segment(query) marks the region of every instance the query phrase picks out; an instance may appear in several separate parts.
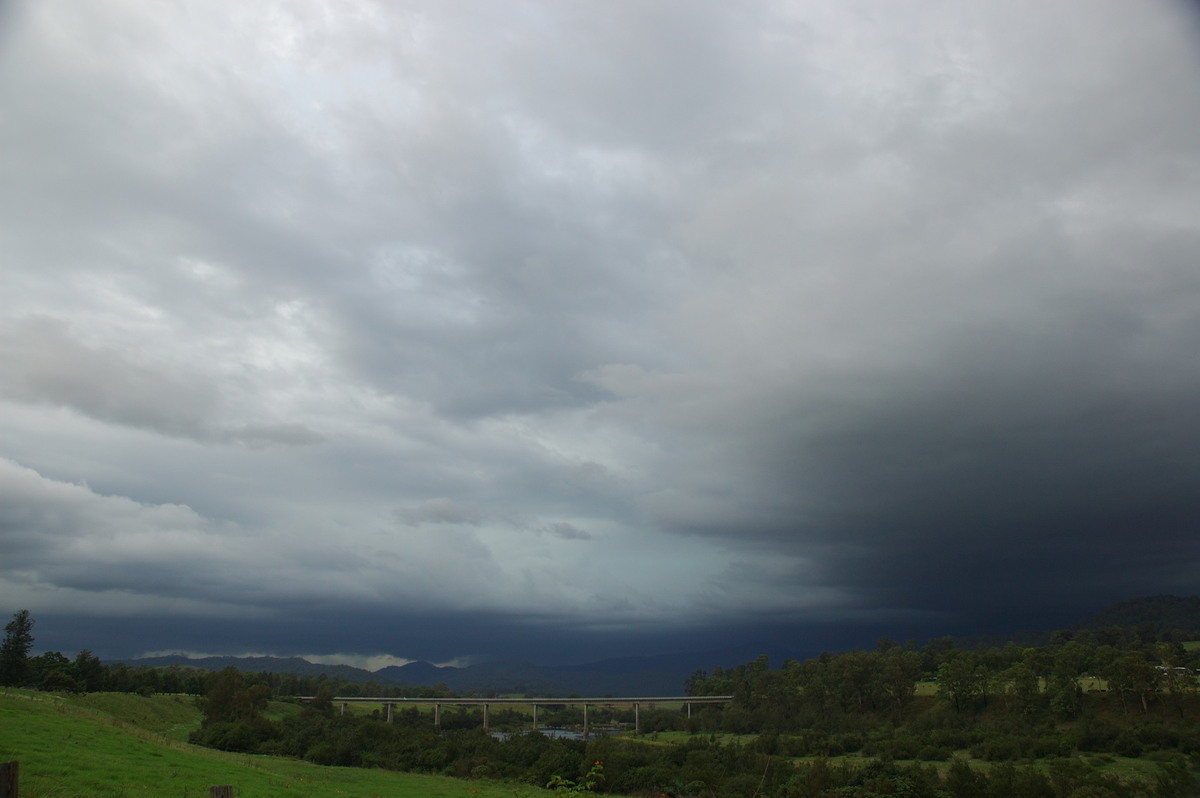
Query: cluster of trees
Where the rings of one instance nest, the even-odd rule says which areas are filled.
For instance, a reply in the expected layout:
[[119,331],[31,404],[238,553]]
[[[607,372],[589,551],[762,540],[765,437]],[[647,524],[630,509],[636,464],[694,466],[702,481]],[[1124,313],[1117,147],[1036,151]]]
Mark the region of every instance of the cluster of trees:
[[34,621],[26,608],[15,613],[5,628],[5,636],[0,648],[0,686],[20,687],[61,692],[96,692],[100,691],[152,693],[165,692],[199,694],[203,692],[202,671],[183,668],[133,668],[123,664],[104,665],[89,649],[80,650],[73,659],[57,651],[49,651],[37,656],[29,656],[35,639],[32,632]]
[[268,687],[272,696],[278,697],[297,696],[314,696],[322,692],[328,692],[332,695],[351,697],[359,696],[396,698],[405,697],[450,697],[456,694],[444,684],[429,686],[412,686],[382,685],[372,682],[358,682],[330,676],[326,674],[306,675],[260,671],[253,674],[254,681]]
[[[483,731],[479,712],[465,709],[443,715],[443,730],[434,730],[430,716],[412,707],[398,711],[390,724],[378,713],[340,715],[327,695],[275,721],[265,719],[267,689],[233,670],[210,676],[204,724],[193,741],[231,750],[296,757],[327,765],[373,767],[474,778],[504,779],[536,786],[591,780],[598,791],[614,794],[687,796],[748,795],[802,798],[905,796],[913,798],[1173,798],[1191,795],[1194,783],[1184,754],[1159,755],[1158,770],[1150,781],[1137,781],[1099,772],[1065,750],[1046,758],[1041,768],[1026,767],[1006,761],[976,767],[960,756],[941,766],[879,752],[867,759],[823,756],[797,762],[788,742],[803,738],[767,732],[748,743],[719,742],[715,735],[698,734],[677,745],[662,745],[652,739],[598,736],[589,741],[555,738],[534,731],[500,737]],[[860,718],[873,713],[895,735],[898,728],[885,701],[874,711],[850,696],[844,712]],[[740,675],[763,674],[761,660],[730,670],[737,689]],[[945,714],[964,720],[983,709],[954,710],[947,701],[937,704]],[[971,742],[970,724],[951,726],[962,738],[954,744]],[[811,737],[846,738],[848,733],[825,732]],[[860,733],[857,749],[865,749],[868,735]],[[506,718],[498,712],[491,719],[503,723]],[[682,725],[687,717],[674,713]]]
[[1194,696],[1200,651],[1188,651],[1178,639],[1131,635],[1119,629],[1099,632],[1057,633],[1049,646],[1021,647],[1013,644],[977,650],[960,649],[952,638],[937,638],[921,648],[883,640],[874,651],[857,650],[836,655],[826,653],[804,662],[787,661],[780,670],[771,670],[765,657],[734,668],[695,672],[684,685],[689,695],[733,695],[736,700],[721,712],[710,711],[702,718],[727,730],[788,731],[854,724],[855,718],[890,719],[893,725],[905,724],[917,699],[919,682],[934,682],[939,703],[956,714],[989,712],[1027,719],[1041,717],[1071,720],[1080,716],[1089,700],[1084,684],[1093,684],[1092,703],[1117,701],[1125,714],[1151,715],[1151,708],[1167,708],[1181,716],[1185,697]]
[[759,733],[758,743],[766,751],[795,757],[852,754],[884,760],[949,761],[960,755],[997,763],[1072,757],[1080,753],[1159,758],[1165,761],[1200,751],[1200,695],[1196,691],[1197,651],[1188,651],[1177,639],[1110,631],[1057,634],[1052,645],[1037,647],[1002,646],[975,650],[958,649],[950,639],[938,639],[919,649],[885,641],[875,650],[821,656],[802,663],[788,662],[779,670],[770,670],[764,658],[737,667],[693,674],[687,683],[690,694],[732,694],[738,699],[722,708],[707,707],[687,722],[690,731],[725,730]]

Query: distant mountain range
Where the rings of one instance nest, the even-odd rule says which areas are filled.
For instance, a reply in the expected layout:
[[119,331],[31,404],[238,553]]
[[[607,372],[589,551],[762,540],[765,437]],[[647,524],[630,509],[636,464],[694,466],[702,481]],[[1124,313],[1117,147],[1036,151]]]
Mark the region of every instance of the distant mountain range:
[[571,666],[545,666],[517,660],[497,660],[464,667],[436,666],[424,661],[389,667],[373,672],[344,665],[318,665],[296,657],[214,657],[190,658],[180,655],[123,660],[127,665],[157,667],[184,666],[216,671],[229,667],[248,672],[289,673],[306,676],[326,675],[354,683],[373,683],[383,686],[433,686],[441,684],[459,694],[471,692],[524,693],[542,696],[665,696],[684,695],[686,679],[697,670],[711,671],[714,667],[731,668],[766,654],[773,668],[788,660],[802,660],[815,656],[816,652],[799,652],[773,645],[746,645],[708,651],[618,658]]

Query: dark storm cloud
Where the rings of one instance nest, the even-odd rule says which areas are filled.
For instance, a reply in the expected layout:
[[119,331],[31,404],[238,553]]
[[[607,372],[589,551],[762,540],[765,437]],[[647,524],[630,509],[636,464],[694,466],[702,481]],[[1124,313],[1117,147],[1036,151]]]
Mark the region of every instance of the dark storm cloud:
[[[946,369],[929,382],[879,385],[881,398],[820,439],[803,438],[781,466],[801,485],[808,474],[821,486],[814,523],[784,534],[822,538],[830,550],[825,578],[854,588],[884,605],[936,610],[950,593],[963,611],[1000,609],[1033,615],[1047,603],[1087,609],[1145,590],[1147,584],[1186,594],[1194,584],[1197,553],[1192,534],[1200,506],[1195,499],[1200,474],[1193,445],[1200,421],[1194,409],[1200,381],[1183,347],[1167,362],[1143,362],[1129,351],[1147,343],[1136,329],[1106,336],[1103,324],[1089,324],[1086,343],[1054,352],[1063,343],[1029,331],[980,333],[991,340],[966,343],[945,361]],[[1151,345],[1162,354],[1162,340]]]
[[[717,386],[728,398],[698,409],[689,426],[691,451],[715,451],[742,467],[747,478],[735,483],[716,479],[719,467],[702,457],[691,458],[673,493],[653,497],[649,508],[669,529],[727,540],[730,549],[760,547],[800,559],[811,558],[818,567],[785,571],[774,579],[785,589],[801,579],[845,591],[857,605],[942,615],[1009,614],[1009,622],[1035,625],[1048,606],[1082,615],[1093,607],[1151,590],[1189,592],[1195,587],[1197,551],[1192,532],[1200,515],[1200,469],[1194,447],[1199,425],[1200,371],[1190,353],[1200,334],[1196,273],[1184,264],[1197,239],[1187,234],[1163,236],[1148,267],[1144,246],[1115,244],[1102,265],[1129,270],[1128,281],[1077,283],[1009,307],[1005,316],[955,317],[954,310],[935,306],[931,313],[951,319],[953,328],[916,350],[880,345],[898,359],[870,370],[829,371],[811,385],[780,378],[771,403],[758,403],[753,421],[725,419],[725,401],[745,407],[736,385]],[[1076,267],[1065,252],[1059,266]],[[707,420],[713,429],[691,434]]]
[[169,649],[448,659],[529,652],[551,659],[743,637],[836,642],[1059,622],[1132,594],[1195,591],[1198,404],[1200,150],[1200,45],[1183,6],[1049,3],[925,3],[900,10],[850,3],[343,4],[334,13],[321,2],[84,7],[50,1],[8,7],[0,59],[0,210],[8,223],[0,233],[0,465],[0,606],[31,606],[50,640],[68,630],[104,630],[114,655]]

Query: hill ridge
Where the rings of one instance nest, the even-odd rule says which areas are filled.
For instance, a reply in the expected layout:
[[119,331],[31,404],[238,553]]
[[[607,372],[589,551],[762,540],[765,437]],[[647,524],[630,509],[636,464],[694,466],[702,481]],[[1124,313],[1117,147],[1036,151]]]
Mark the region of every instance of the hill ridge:
[[1161,594],[1130,599],[1117,603],[1085,618],[1075,628],[1094,629],[1114,626],[1131,628],[1148,626],[1157,631],[1180,631],[1200,635],[1200,596],[1178,596],[1171,594]]

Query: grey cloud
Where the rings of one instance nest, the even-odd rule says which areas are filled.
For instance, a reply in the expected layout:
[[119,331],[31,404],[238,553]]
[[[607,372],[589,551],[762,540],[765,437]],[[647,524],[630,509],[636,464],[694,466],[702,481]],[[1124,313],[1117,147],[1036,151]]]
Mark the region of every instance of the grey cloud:
[[[304,617],[338,636],[330,651],[375,644],[360,616],[375,615],[397,628],[394,655],[445,658],[530,648],[573,627],[649,643],[725,634],[835,637],[903,622],[914,634],[1017,622],[1149,592],[1194,592],[1195,440],[1200,279],[1196,273],[1200,97],[1194,19],[1174,4],[1098,2],[1082,17],[1070,2],[932,3],[899,10],[845,3],[370,4],[329,15],[319,2],[147,7],[44,2],[6,5],[0,63],[0,210],[10,223],[0,237],[0,386],[6,557],[0,600],[51,597],[63,625],[82,604],[126,614],[134,596],[156,596],[211,636],[203,611],[271,613],[264,646],[305,651]],[[191,585],[173,555],[198,548],[224,576]],[[156,615],[153,648],[201,649]],[[250,621],[229,638],[254,651]],[[265,563],[249,577],[236,558]]]
[[144,595],[176,595],[191,588],[203,592],[206,571],[190,573],[200,559],[210,562],[227,558],[223,530],[182,505],[144,506],[125,498],[98,496],[87,487],[45,479],[35,472],[8,461],[0,461],[0,491],[4,496],[0,531],[5,541],[5,574],[21,574],[43,584],[79,590],[104,591],[130,589]]
[[[207,606],[209,614],[300,611],[309,606],[333,601],[364,606],[384,604],[403,596],[410,609],[422,606],[434,596],[464,595],[460,587],[439,582],[440,545],[452,545],[457,555],[451,570],[483,572],[493,569],[488,551],[470,536],[448,534],[432,540],[412,541],[399,552],[382,548],[371,553],[372,542],[366,539],[358,551],[345,547],[337,538],[312,538],[259,529],[254,535],[241,525],[208,518],[183,505],[140,503],[125,497],[100,495],[85,485],[60,482],[9,461],[0,461],[0,534],[6,553],[0,578],[63,592],[65,607],[124,607],[126,595],[162,598],[161,612],[200,611]],[[482,585],[477,592],[488,595],[490,586]],[[314,593],[310,585],[319,582],[321,588]]]
[[152,429],[166,434],[198,436],[219,403],[215,387],[205,381],[136,362],[117,351],[89,347],[76,340],[65,325],[50,319],[30,319],[6,330],[0,342],[0,365],[8,376],[2,389],[10,397],[24,401],[43,402],[69,407],[97,419]]
[[313,431],[302,423],[268,425],[258,424],[246,425],[219,431],[217,437],[243,443],[252,447],[275,445],[300,446],[320,443],[326,440],[325,436]]
[[555,522],[544,527],[544,531],[548,534],[566,540],[590,540],[593,536],[585,530],[581,529],[574,525],[567,522]]
[[428,523],[437,524],[461,524],[477,526],[488,517],[485,511],[471,503],[463,503],[444,498],[424,500],[415,506],[396,510],[395,514],[402,523],[417,526]]
[[106,347],[91,347],[79,341],[67,325],[52,318],[29,318],[12,325],[0,335],[0,367],[8,376],[0,390],[10,398],[26,402],[44,403],[67,407],[95,419],[202,441],[232,441],[255,447],[267,445],[308,445],[321,442],[324,438],[301,424],[255,424],[227,427],[220,425],[221,404],[218,386],[210,379],[157,363],[144,363],[125,353]]

